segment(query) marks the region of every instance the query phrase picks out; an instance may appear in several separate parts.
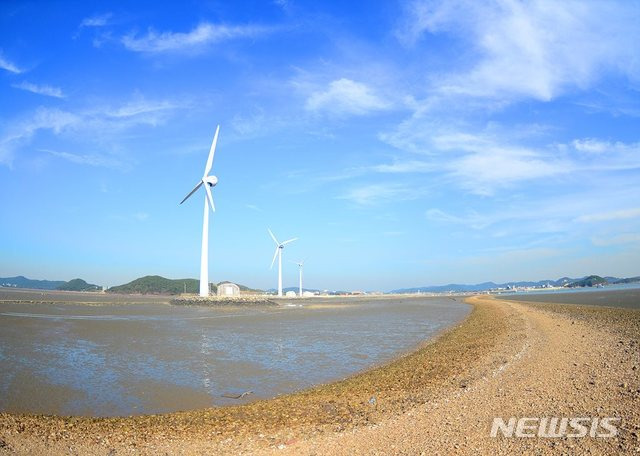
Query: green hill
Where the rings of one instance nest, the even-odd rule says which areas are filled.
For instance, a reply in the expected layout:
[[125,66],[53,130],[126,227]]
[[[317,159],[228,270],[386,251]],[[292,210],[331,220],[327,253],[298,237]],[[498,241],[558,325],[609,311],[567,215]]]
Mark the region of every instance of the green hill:
[[592,287],[600,285],[605,285],[609,283],[606,279],[596,275],[591,275],[580,280],[572,282],[568,286],[572,288],[577,287]]
[[[187,293],[198,293],[199,289],[199,280],[193,279],[169,279],[159,276],[146,276],[134,280],[126,284],[109,288],[108,292],[112,293],[131,294],[167,294],[171,295],[180,294],[185,292],[185,284]],[[216,290],[215,284],[213,290],[214,294]]]
[[62,284],[57,287],[57,290],[70,291],[97,291],[101,288],[97,285],[88,283],[82,279],[76,278]]

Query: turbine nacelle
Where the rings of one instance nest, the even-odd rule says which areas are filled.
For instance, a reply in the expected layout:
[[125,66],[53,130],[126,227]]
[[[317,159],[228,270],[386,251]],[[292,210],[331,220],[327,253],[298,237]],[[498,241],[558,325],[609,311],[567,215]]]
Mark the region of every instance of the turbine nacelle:
[[218,182],[218,178],[215,176],[207,176],[202,179],[202,182],[207,184],[211,187],[215,186]]

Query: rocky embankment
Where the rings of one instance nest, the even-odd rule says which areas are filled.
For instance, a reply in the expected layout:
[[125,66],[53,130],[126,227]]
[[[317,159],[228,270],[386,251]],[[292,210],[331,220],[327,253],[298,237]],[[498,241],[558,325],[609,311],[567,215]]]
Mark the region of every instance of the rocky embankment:
[[278,303],[262,296],[249,296],[227,297],[208,297],[191,296],[187,297],[179,297],[171,299],[170,302],[173,305],[206,306],[210,307],[233,306],[278,306]]

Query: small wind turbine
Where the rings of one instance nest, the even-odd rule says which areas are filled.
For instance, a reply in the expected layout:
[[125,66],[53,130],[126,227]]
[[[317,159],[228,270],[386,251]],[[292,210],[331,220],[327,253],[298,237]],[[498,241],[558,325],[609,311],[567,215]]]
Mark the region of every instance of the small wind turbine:
[[209,207],[215,212],[215,207],[213,201],[210,187],[215,186],[218,182],[218,178],[212,175],[208,175],[211,170],[219,131],[219,126],[218,124],[212,143],[202,179],[184,199],[179,203],[182,204],[204,184],[205,193],[204,200],[203,228],[201,254],[201,261],[200,278],[199,293],[201,297],[209,296],[208,256],[208,237]]
[[296,264],[298,266],[299,270],[299,297],[303,297],[303,287],[302,283],[303,275],[303,270],[304,260],[300,260],[299,262],[292,261],[292,263]]
[[281,297],[282,295],[282,251],[285,245],[294,241],[299,238],[293,238],[284,242],[280,243],[273,234],[269,228],[268,230],[269,234],[275,243],[276,247],[270,268],[271,269],[274,263],[277,255],[279,261],[278,266],[278,296]]

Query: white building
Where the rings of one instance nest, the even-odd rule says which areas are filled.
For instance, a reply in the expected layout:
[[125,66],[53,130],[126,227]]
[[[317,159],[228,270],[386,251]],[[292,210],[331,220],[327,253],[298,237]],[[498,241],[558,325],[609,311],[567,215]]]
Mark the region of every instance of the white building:
[[288,291],[285,294],[286,297],[295,297],[297,296],[295,291],[290,291],[292,290]]
[[217,290],[217,296],[221,296],[225,297],[232,296],[240,296],[240,290],[238,285],[229,282],[225,282],[218,285]]

